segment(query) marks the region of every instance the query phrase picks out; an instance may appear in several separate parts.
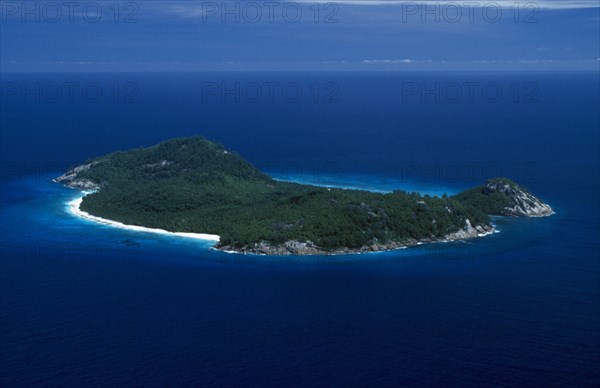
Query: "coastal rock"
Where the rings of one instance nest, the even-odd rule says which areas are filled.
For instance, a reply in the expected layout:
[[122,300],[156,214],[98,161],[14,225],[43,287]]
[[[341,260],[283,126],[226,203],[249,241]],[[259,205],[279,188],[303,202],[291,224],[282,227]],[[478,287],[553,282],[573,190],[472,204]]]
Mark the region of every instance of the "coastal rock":
[[497,192],[505,195],[513,202],[501,210],[501,215],[517,217],[542,217],[554,214],[553,210],[550,206],[531,194],[524,188],[509,181],[500,179],[492,179],[487,182],[485,189],[492,193]]
[[216,249],[229,252],[234,252],[246,254],[271,255],[278,255],[282,256],[293,255],[332,255],[355,254],[374,252],[380,252],[396,250],[418,245],[425,243],[448,242],[482,237],[495,232],[495,227],[488,225],[478,225],[474,227],[471,223],[469,219],[466,219],[464,228],[440,238],[433,237],[418,240],[410,238],[403,242],[381,242],[375,239],[370,244],[357,248],[345,248],[333,250],[327,250],[317,246],[312,241],[302,242],[294,240],[288,241],[280,245],[274,245],[265,241],[242,247],[224,246],[217,246]]
[[310,241],[302,242],[294,240],[290,240],[281,245],[274,245],[266,241],[262,241],[257,243],[239,248],[228,246],[224,246],[216,247],[220,250],[227,251],[231,251],[248,254],[271,255],[304,255],[327,254],[328,252],[318,247]]
[[66,173],[58,177],[53,180],[54,182],[59,183],[71,188],[76,189],[90,191],[95,191],[100,189],[100,186],[90,180],[84,179],[79,178],[78,175],[82,172],[89,170],[93,166],[99,162],[94,162],[88,164],[82,165],[74,168],[70,170]]
[[535,196],[522,186],[507,178],[494,178],[488,180],[485,185],[466,190],[452,197],[465,205],[474,207],[489,215],[500,216],[523,217],[539,217],[548,216],[554,214],[553,210],[550,206]]
[[494,227],[487,225],[478,225],[473,227],[469,219],[466,219],[465,223],[465,227],[456,232],[448,234],[444,238],[444,240],[449,241],[461,240],[479,237],[482,237],[495,231]]

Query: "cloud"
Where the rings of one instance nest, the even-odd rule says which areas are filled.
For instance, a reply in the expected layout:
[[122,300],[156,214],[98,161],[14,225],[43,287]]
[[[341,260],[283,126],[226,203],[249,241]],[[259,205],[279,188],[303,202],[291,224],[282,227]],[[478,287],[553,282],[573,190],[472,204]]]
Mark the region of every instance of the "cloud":
[[441,63],[466,63],[485,64],[508,63],[523,63],[527,64],[534,63],[540,64],[547,63],[572,62],[588,63],[600,61],[600,58],[592,59],[579,59],[571,60],[546,58],[548,59],[487,59],[461,60],[429,60],[418,59],[420,60],[412,59],[366,59],[361,62],[364,64],[383,65],[394,64],[412,64]]
[[[367,59],[362,61],[363,63],[368,64],[410,64],[415,62],[414,60],[410,59]],[[417,61],[420,62],[432,62],[429,60],[427,61]]]
[[299,3],[334,3],[340,5],[373,6],[416,5],[444,5],[444,3],[474,8],[488,6],[496,6],[504,8],[514,8],[517,4],[521,7],[532,7],[538,9],[547,9],[551,10],[572,9],[599,8],[600,4],[599,0],[540,0],[534,1],[522,0],[520,1],[510,0],[416,0],[412,1],[402,0],[295,0]]
[[[304,4],[308,7],[317,3],[324,4],[334,4],[341,6],[373,7],[388,6],[427,6],[431,7],[449,5],[466,8],[499,7],[505,9],[515,9],[518,5],[521,9],[532,10],[558,10],[581,9],[593,9],[600,8],[600,1],[596,0],[411,0],[290,0],[269,2],[270,6],[280,10],[286,3]],[[208,1],[199,0],[194,2],[177,0],[166,1],[162,0],[157,0],[143,5],[154,8],[161,12],[187,19],[205,18],[209,16],[219,15],[222,10],[234,10],[238,7],[244,7],[246,3],[240,0]],[[262,13],[267,12],[266,3],[251,2],[261,8]]]
[[180,17],[187,18],[196,18],[205,17],[207,14],[206,7],[194,5],[195,6],[175,5],[167,6],[165,8],[168,12]]

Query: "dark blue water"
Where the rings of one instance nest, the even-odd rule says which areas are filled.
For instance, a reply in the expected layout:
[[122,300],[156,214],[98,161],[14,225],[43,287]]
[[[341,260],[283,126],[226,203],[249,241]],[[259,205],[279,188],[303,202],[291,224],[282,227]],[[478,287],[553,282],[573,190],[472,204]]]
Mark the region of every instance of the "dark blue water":
[[[1,136],[0,384],[5,385],[310,385],[455,385],[508,384],[599,385],[600,377],[600,286],[599,77],[593,73],[503,74],[208,74],[124,74],[2,75]],[[90,157],[121,149],[150,145],[166,138],[199,134],[221,142],[278,178],[383,191],[397,189],[453,193],[494,176],[507,176],[521,182],[554,207],[558,214],[544,219],[496,220],[500,233],[473,241],[431,245],[380,254],[326,257],[267,257],[231,255],[213,251],[201,241],[113,229],[71,216],[65,204],[79,193],[53,184],[50,179],[59,172]]]

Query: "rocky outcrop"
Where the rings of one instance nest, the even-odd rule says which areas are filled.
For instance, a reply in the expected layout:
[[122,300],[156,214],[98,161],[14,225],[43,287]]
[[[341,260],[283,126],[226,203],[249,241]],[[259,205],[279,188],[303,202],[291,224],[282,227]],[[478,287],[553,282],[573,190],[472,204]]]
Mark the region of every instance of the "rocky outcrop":
[[59,183],[71,188],[82,190],[91,191],[95,191],[100,189],[100,185],[93,182],[91,180],[79,178],[79,174],[90,169],[94,165],[99,162],[94,162],[88,164],[82,165],[74,168],[70,170],[66,173],[61,176],[54,179],[53,182]]
[[470,239],[485,236],[496,231],[493,226],[483,225],[472,226],[470,220],[466,219],[464,228],[440,238],[434,236],[420,240],[409,238],[402,242],[381,242],[376,239],[373,240],[371,244],[363,246],[359,248],[345,248],[333,250],[327,250],[317,246],[311,241],[303,242],[292,240],[280,245],[275,245],[265,241],[242,247],[224,246],[216,246],[216,249],[227,252],[232,252],[246,254],[271,255],[331,255],[356,254],[374,252],[381,252],[401,249],[426,243],[447,242]]
[[500,215],[518,217],[539,217],[548,216],[554,214],[553,209],[547,204],[527,191],[527,190],[511,181],[500,179],[492,179],[487,182],[485,189],[492,193],[496,192],[504,194],[510,199],[511,203],[500,211]]
[[318,247],[310,241],[304,242],[293,240],[280,245],[275,245],[266,241],[263,241],[242,247],[224,246],[217,246],[217,249],[228,252],[234,252],[248,254],[271,255],[304,255],[325,254],[329,253],[325,250]]
[[445,241],[450,241],[461,240],[479,237],[482,237],[494,232],[495,230],[494,226],[484,225],[478,225],[473,227],[469,219],[466,219],[465,223],[465,227],[456,232],[447,235],[444,238]]

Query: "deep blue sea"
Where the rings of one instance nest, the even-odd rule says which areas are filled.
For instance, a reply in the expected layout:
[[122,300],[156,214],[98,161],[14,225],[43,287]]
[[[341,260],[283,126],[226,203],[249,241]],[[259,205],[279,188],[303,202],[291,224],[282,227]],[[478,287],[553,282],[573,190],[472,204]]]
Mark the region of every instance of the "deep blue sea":
[[[201,385],[232,386],[533,385],[600,385],[600,99],[599,73],[302,73],[78,74],[1,74],[0,385],[5,386],[158,386]],[[152,145],[168,138],[199,134],[220,142],[276,178],[326,185],[384,191],[399,189],[433,194],[454,193],[498,175],[517,180],[556,209],[555,216],[539,219],[496,219],[500,233],[472,241],[428,245],[387,253],[321,257],[268,257],[217,253],[202,241],[116,229],[76,218],[68,212],[66,202],[80,194],[52,183],[51,179],[72,165],[112,151]]]

